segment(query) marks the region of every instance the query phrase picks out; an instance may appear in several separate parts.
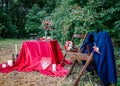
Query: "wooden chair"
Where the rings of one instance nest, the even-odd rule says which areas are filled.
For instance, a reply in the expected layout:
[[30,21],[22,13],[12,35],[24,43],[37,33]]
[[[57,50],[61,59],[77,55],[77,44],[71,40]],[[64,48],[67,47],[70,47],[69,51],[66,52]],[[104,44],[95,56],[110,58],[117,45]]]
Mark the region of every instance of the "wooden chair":
[[71,75],[71,73],[73,69],[73,68],[75,65],[76,61],[81,60],[82,61],[86,61],[85,65],[84,65],[79,74],[79,75],[74,84],[74,86],[78,86],[77,85],[82,75],[83,74],[90,63],[91,62],[93,61],[93,53],[89,54],[91,55],[79,53],[78,52],[72,53],[74,52],[69,52],[69,56],[70,54],[72,58],[71,59],[73,60],[73,64],[72,67],[71,67],[69,72],[67,76]]
[[66,57],[69,53],[70,52],[79,52],[79,47],[76,46],[74,40],[74,39],[78,38],[76,39],[82,39],[82,44],[83,42],[86,37],[88,33],[84,34],[78,34],[74,33],[71,40],[73,43],[73,48],[72,49],[68,51],[69,50],[64,50],[65,52],[64,58],[62,59],[61,64],[65,64],[64,61]]
[[[67,51],[65,55],[69,55],[69,58],[70,56],[73,62],[72,66],[71,67],[67,76],[71,75],[71,73],[74,67],[78,60],[85,61],[86,61],[85,65],[83,67],[80,72],[78,77],[74,84],[74,86],[76,86],[77,85],[79,80],[86,69],[90,63],[92,60],[93,62],[93,55],[90,51],[90,49],[88,45],[84,46],[86,47],[88,52],[89,53],[85,54],[81,52],[85,49],[83,48],[79,50],[77,48],[77,50],[73,52],[71,51]],[[74,34],[72,40],[73,42],[75,37],[76,39],[76,37],[79,38],[83,38],[82,44],[86,38],[88,34],[88,33],[84,35]],[[75,45],[74,43],[74,46],[76,49]],[[93,40],[93,38],[90,39]]]

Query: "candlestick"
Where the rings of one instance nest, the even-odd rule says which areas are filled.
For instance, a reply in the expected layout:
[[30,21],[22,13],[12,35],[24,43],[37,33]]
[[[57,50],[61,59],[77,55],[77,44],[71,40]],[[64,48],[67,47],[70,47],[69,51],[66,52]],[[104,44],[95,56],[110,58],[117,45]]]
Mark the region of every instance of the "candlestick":
[[17,45],[15,45],[15,53],[17,56]]

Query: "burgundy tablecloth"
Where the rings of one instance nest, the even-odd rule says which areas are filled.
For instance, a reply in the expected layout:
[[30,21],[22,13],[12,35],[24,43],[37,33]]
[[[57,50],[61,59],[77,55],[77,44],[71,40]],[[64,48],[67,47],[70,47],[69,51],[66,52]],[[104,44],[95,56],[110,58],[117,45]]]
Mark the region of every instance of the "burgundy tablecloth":
[[[9,67],[6,62],[5,64],[8,66],[6,68],[2,68],[2,64],[0,64],[0,72],[7,73],[11,71],[16,70],[20,72],[25,72],[38,71],[43,74],[50,76],[63,76],[67,75],[68,71],[63,67],[62,68],[62,64],[61,66],[60,63],[63,57],[63,55],[58,42],[59,41],[55,40],[53,41],[27,41],[23,42],[22,47],[19,54],[17,59],[12,67]],[[56,64],[56,71],[52,71],[52,64]],[[47,65],[47,67],[42,64],[43,62],[44,64],[46,60],[49,65]]]

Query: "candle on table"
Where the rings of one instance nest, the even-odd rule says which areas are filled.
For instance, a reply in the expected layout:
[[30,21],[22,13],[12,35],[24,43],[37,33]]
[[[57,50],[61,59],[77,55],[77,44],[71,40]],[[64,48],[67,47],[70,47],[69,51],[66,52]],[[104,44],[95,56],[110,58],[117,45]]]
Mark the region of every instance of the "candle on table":
[[17,45],[15,45],[15,53],[17,56]]

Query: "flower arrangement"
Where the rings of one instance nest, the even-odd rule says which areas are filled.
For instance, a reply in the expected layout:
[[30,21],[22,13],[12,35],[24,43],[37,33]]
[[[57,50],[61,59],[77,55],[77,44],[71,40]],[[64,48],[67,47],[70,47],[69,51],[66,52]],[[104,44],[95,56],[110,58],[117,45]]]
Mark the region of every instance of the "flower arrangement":
[[47,40],[47,31],[50,30],[51,36],[53,39],[53,33],[52,29],[53,31],[52,24],[51,22],[47,20],[43,20],[42,25],[45,30],[45,37]]
[[73,42],[71,41],[66,41],[64,46],[65,50],[69,50],[73,48]]
[[45,30],[51,29],[51,25],[52,25],[50,21],[46,20],[43,20],[42,25],[43,26]]

